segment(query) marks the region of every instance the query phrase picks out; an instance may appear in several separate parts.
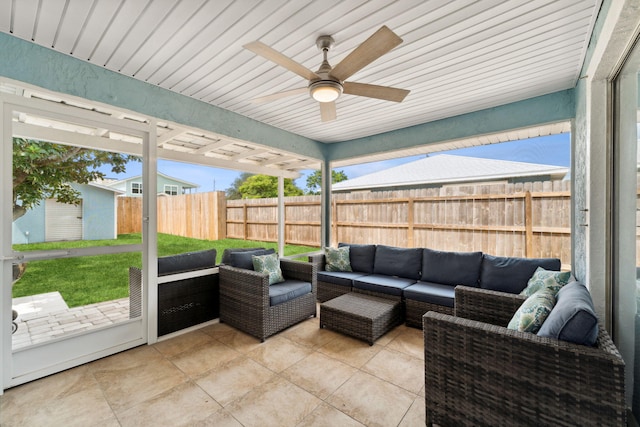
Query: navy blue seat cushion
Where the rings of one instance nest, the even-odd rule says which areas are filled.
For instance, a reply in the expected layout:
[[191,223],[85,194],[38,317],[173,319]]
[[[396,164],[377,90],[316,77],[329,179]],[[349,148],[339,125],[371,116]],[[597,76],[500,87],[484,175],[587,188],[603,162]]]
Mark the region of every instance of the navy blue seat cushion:
[[347,287],[351,287],[353,279],[361,277],[366,276],[366,274],[359,272],[331,272],[319,271],[317,274],[318,281],[329,283],[336,285],[341,285]]
[[369,274],[373,273],[373,268],[376,250],[376,245],[360,244],[339,243],[337,247],[349,246],[351,269],[355,272],[363,272]]
[[412,279],[375,274],[360,277],[353,280],[353,288],[371,291],[397,296],[401,296],[404,289],[412,284],[416,283],[416,280]]
[[591,346],[595,345],[598,334],[598,320],[594,308],[592,299],[590,294],[586,287],[580,282],[573,281],[560,289],[556,296],[556,304],[543,324],[538,332],[538,336],[548,337],[583,345]]
[[440,251],[424,248],[422,259],[422,270],[421,281],[437,283],[448,285],[462,285],[474,287],[479,287],[480,271],[482,260],[482,252],[454,252]]
[[269,285],[269,291],[270,305],[272,306],[280,304],[294,299],[309,293],[312,292],[312,287],[311,283],[297,280],[284,280],[286,281],[275,284]]
[[269,249],[260,249],[248,251],[231,252],[230,257],[229,265],[239,268],[251,270],[254,270],[253,261],[252,257],[270,254],[274,254],[275,250],[273,248]]
[[161,276],[187,271],[215,267],[216,257],[217,253],[216,249],[215,249],[192,252],[162,257],[158,258],[158,275]]
[[531,258],[501,257],[484,254],[483,256],[480,277],[480,288],[517,294],[526,288],[528,281],[539,266],[547,270],[559,271],[561,266],[560,260],[556,258]]
[[412,279],[416,282],[420,277],[420,273],[422,266],[422,248],[402,248],[382,245],[378,245],[376,249],[374,268],[374,273],[381,275],[395,276]]
[[406,300],[407,299],[413,300],[450,307],[454,307],[455,297],[455,286],[422,281],[418,281],[418,282],[405,288],[403,292]]

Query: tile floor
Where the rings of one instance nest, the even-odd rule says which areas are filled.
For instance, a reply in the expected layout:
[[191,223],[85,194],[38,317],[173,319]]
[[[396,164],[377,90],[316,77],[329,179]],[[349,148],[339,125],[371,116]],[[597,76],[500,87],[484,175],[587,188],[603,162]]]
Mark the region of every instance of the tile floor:
[[425,425],[423,343],[422,330],[400,326],[379,339],[373,346],[319,327],[318,318],[312,318],[271,337],[263,343],[224,324],[216,324],[149,346],[142,346],[30,383],[7,390],[0,398],[0,425],[5,426],[188,426],[196,425],[235,426],[420,426]]

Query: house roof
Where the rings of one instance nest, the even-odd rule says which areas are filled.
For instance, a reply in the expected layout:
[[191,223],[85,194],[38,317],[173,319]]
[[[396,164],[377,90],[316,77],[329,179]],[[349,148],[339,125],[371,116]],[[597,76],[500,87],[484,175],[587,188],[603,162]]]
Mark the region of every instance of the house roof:
[[[200,185],[193,183],[177,178],[158,172],[158,176],[161,176],[167,179],[180,183],[187,188],[198,188]],[[110,180],[110,182],[103,182],[103,185],[107,186],[115,186],[119,184],[119,183],[136,180],[141,180],[143,176],[139,175],[135,175],[137,176],[130,177],[120,180]]]
[[570,169],[566,167],[529,163],[442,154],[427,157],[408,163],[337,183],[331,187],[335,191],[356,190],[405,186],[416,186],[430,184],[438,184],[485,181],[513,178],[544,176],[551,175],[562,179]]

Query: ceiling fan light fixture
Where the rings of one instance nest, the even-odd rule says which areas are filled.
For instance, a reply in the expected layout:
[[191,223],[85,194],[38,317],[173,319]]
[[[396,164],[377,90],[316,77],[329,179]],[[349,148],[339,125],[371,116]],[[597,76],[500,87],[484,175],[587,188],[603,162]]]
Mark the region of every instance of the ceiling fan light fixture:
[[313,99],[319,102],[333,102],[342,94],[343,90],[343,86],[338,82],[330,80],[321,80],[311,83],[309,86],[310,94]]

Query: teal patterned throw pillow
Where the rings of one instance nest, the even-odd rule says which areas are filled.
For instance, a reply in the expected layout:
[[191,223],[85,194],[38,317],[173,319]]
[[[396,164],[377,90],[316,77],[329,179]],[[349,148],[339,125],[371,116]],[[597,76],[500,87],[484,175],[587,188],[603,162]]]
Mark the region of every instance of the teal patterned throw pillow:
[[528,297],[534,294],[543,288],[550,288],[554,290],[554,295],[564,286],[568,283],[572,272],[549,271],[541,267],[538,267],[528,282],[527,286],[520,294]]
[[278,253],[259,256],[252,256],[252,260],[255,271],[262,273],[267,273],[269,276],[269,285],[270,285],[282,282],[285,280],[283,276],[282,271],[280,267],[280,263]]
[[544,322],[555,305],[556,301],[556,291],[552,288],[543,288],[527,298],[516,312],[506,328],[525,332],[537,333]]
[[342,272],[351,272],[352,270],[350,263],[350,251],[349,246],[342,246],[344,247],[335,248],[325,247],[325,261],[326,259],[325,271]]

